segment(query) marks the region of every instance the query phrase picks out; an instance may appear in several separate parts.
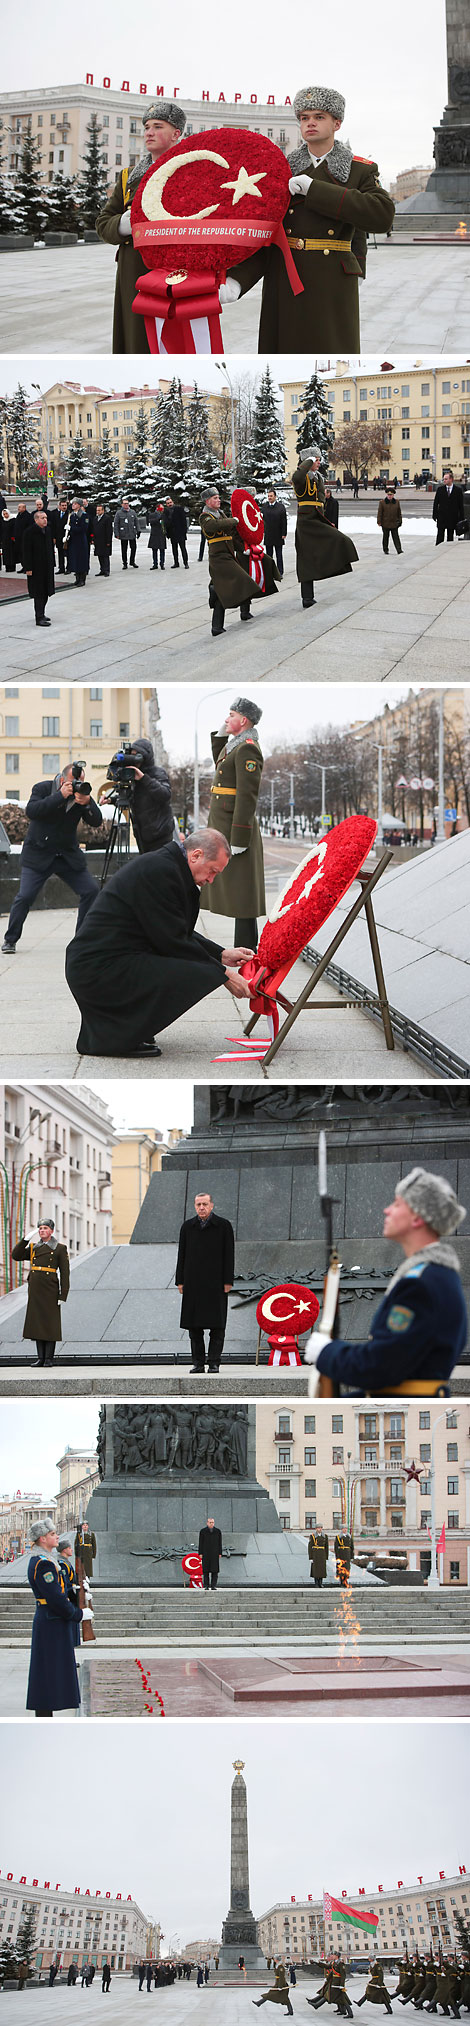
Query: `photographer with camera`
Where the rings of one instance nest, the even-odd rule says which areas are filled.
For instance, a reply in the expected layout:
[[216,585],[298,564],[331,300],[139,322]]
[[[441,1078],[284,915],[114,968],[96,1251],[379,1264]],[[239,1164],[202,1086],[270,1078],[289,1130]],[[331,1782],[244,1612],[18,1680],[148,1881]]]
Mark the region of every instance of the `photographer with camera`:
[[139,737],[112,757],[108,773],[117,787],[124,780],[130,781],[130,809],[132,826],[139,852],[144,853],[157,850],[171,842],[174,835],[174,819],[171,803],[171,784],[166,770],[156,764],[151,740]]
[[29,910],[48,879],[53,874],[64,880],[80,898],[76,928],[81,926],[98,890],[96,881],[88,871],[84,855],[77,843],[76,834],[81,819],[94,830],[102,826],[102,813],[92,798],[90,784],[85,781],[83,764],[79,761],[67,765],[52,781],[41,781],[34,785],[26,810],[30,822],[21,856],[20,888],[11,910],[1,949],[3,954],[13,954]]

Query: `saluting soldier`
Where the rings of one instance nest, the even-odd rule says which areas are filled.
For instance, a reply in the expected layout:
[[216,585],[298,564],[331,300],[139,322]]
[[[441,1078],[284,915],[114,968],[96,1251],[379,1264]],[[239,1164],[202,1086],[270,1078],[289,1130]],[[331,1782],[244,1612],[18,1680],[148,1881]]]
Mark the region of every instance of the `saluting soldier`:
[[46,1218],[33,1233],[19,1241],[12,1251],[14,1260],[29,1261],[28,1296],[22,1339],[35,1339],[38,1365],[49,1367],[53,1362],[56,1344],[62,1337],[61,1324],[60,1301],[66,1301],[70,1283],[70,1268],[67,1247],[54,1238],[54,1219]]
[[363,1395],[394,1394],[447,1397],[452,1371],[467,1343],[467,1311],[460,1278],[459,1255],[447,1241],[467,1215],[448,1181],[417,1166],[397,1184],[394,1201],[384,1211],[384,1236],[401,1245],[405,1258],[394,1272],[375,1315],[367,1342],[353,1344],[315,1332],[306,1346],[305,1357],[321,1373],[326,1373],[339,1391],[342,1385]]
[[96,1556],[97,1549],[95,1533],[91,1531],[85,1522],[78,1522],[74,1544],[75,1557],[81,1563],[85,1577],[90,1582],[93,1575],[93,1562]]
[[144,261],[133,245],[130,211],[132,202],[142,178],[153,163],[180,140],[186,123],[185,111],[176,101],[161,99],[147,106],[142,119],[147,153],[132,166],[124,168],[96,221],[96,230],[101,239],[116,247],[117,274],[115,290],[112,353],[149,353],[149,348],[144,317],[133,311],[137,279],[147,272]]
[[293,258],[304,291],[294,297],[281,250],[273,244],[231,270],[220,292],[222,303],[234,300],[264,278],[258,348],[260,352],[360,352],[359,279],[365,275],[367,233],[390,232],[395,208],[389,193],[381,185],[377,163],[353,154],[349,144],[337,138],[345,113],[345,98],[334,88],[314,85],[300,89],[293,100],[301,131],[301,144],[288,158],[292,173],[289,185],[291,201],[283,222]]
[[302,459],[291,479],[298,503],[295,537],[297,578],[300,584],[302,604],[305,610],[316,602],[314,595],[314,580],[337,576],[351,571],[353,561],[358,560],[357,550],[351,538],[338,529],[325,516],[325,488],[320,472],[320,455],[315,445]]
[[55,1710],[79,1708],[81,1698],[74,1650],[73,1627],[94,1617],[90,1606],[83,1610],[68,1598],[65,1573],[60,1569],[57,1551],[59,1539],[51,1517],[31,1527],[32,1554],[28,1566],[28,1577],[36,1602],[32,1633],[30,1664],[26,1707],[34,1712],[37,1717],[51,1717]]
[[308,1545],[308,1554],[311,1565],[310,1570],[310,1576],[314,1581],[316,1587],[320,1588],[327,1575],[329,1548],[329,1542],[327,1534],[320,1528],[316,1527],[310,1534]]
[[340,1529],[335,1536],[334,1547],[336,1562],[336,1571],[341,1587],[348,1587],[351,1563],[354,1553],[354,1543],[352,1535],[346,1530]]
[[256,812],[263,767],[263,760],[257,728],[262,714],[261,708],[245,696],[239,696],[234,700],[221,731],[211,734],[212,753],[216,766],[215,780],[212,786],[208,826],[219,829],[231,848],[231,858],[211,886],[201,889],[201,907],[235,919],[235,943],[256,950],[258,939],[257,916],[266,913],[263,848]]

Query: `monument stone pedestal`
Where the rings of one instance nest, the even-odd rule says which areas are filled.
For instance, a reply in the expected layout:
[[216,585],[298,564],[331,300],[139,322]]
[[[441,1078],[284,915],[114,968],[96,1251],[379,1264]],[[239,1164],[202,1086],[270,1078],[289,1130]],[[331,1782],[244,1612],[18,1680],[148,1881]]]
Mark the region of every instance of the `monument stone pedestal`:
[[[243,1762],[239,1761],[235,1762],[235,1777],[231,1792],[231,1860],[230,1907],[222,1929],[222,1943],[217,1971],[211,1981],[264,1984],[268,1975],[266,1959],[259,1945],[257,1924],[250,1907],[247,1807],[247,1790],[242,1776]],[[246,1972],[246,1979],[240,1963],[242,1958]]]
[[467,0],[446,0],[446,15],[448,99],[441,121],[434,129],[434,153],[435,167],[424,190],[398,204],[395,219],[395,231],[405,230],[411,227],[427,231],[438,230],[457,234],[465,240],[466,234],[458,229],[465,226],[470,237],[470,15]]

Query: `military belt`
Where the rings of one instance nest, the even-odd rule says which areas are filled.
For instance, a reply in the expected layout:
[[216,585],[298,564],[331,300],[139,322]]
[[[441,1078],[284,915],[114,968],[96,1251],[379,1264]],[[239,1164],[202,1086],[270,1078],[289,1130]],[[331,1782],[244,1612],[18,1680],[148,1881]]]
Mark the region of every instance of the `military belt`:
[[231,534],[219,534],[214,537],[206,537],[209,546],[216,542],[231,542],[233,538]]
[[56,1275],[58,1271],[58,1267],[38,1266],[40,1267],[31,1266],[30,1273],[46,1273]]
[[351,253],[351,241],[347,242],[334,239],[317,239],[309,238],[303,239],[287,233],[286,236],[288,243],[294,250],[311,252],[315,251],[327,254],[333,251]]
[[237,789],[233,787],[221,787],[213,786],[211,790],[211,794],[216,795],[229,795],[236,796]]
[[449,1397],[449,1389],[447,1383],[441,1379],[429,1380],[408,1380],[396,1387],[388,1386],[386,1390],[386,1397],[398,1395],[441,1397]]

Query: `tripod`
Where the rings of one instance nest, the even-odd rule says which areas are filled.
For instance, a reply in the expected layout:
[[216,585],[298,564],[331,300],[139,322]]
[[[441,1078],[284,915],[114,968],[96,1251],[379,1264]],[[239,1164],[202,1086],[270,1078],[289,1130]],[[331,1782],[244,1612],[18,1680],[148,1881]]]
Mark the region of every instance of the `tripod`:
[[126,789],[126,800],[121,800],[119,790],[107,798],[114,802],[114,810],[109,837],[106,844],[103,867],[100,884],[102,890],[109,873],[114,853],[118,862],[118,867],[128,859],[130,854],[130,826],[131,814],[129,789]]

